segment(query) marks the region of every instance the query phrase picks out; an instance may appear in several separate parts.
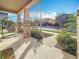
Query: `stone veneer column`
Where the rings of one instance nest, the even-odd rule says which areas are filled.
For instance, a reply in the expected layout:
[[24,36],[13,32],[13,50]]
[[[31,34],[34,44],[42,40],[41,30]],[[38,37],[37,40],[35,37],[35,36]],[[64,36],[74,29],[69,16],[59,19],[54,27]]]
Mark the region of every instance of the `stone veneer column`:
[[16,32],[19,33],[21,32],[21,14],[19,14],[21,13],[17,14],[16,26]]
[[23,27],[23,38],[26,38],[31,37],[31,33],[30,24],[29,13],[28,8],[25,8],[24,10],[24,14]]
[[79,10],[77,10],[77,59],[79,59]]

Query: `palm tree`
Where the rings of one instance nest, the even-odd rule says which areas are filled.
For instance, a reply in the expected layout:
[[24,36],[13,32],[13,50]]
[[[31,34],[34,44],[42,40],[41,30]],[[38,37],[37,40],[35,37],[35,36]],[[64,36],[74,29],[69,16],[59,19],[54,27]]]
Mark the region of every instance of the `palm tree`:
[[69,14],[67,18],[67,22],[64,24],[64,28],[67,29],[65,30],[71,32],[76,33],[76,24],[77,26],[76,21],[76,16],[72,15],[74,14]]
[[14,30],[15,30],[15,22],[11,21],[12,20],[8,20],[6,18],[2,19],[0,21],[0,30],[1,28],[3,33],[3,29],[7,29],[8,32],[10,32]]
[[0,20],[1,27],[2,33],[1,31],[2,36],[2,40],[4,38],[3,36],[4,32],[3,34],[4,24],[6,24],[5,18],[6,19],[8,18],[6,17]]
[[6,23],[5,27],[8,31],[9,32],[13,31],[15,28],[15,22],[11,21],[12,20],[7,20]]

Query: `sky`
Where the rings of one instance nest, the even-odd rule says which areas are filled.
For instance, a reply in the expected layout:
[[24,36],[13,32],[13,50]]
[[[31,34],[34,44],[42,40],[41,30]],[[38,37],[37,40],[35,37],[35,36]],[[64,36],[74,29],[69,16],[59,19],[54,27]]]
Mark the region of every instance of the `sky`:
[[[40,0],[39,3],[38,3],[33,6],[32,7],[29,11],[32,15],[33,13],[32,18],[34,14],[35,17],[34,12],[38,13],[38,11],[41,11],[43,14],[42,18],[43,17],[44,19],[46,15],[46,17],[51,17],[56,15],[56,13],[76,13],[79,3],[79,0]],[[16,17],[15,15],[9,14],[9,16],[11,19],[15,21]]]
[[31,8],[31,11],[35,11],[35,9],[40,10],[44,12],[56,12],[65,13],[69,13],[76,12],[79,1],[79,0],[40,0],[40,2],[36,5],[32,7],[34,8]]

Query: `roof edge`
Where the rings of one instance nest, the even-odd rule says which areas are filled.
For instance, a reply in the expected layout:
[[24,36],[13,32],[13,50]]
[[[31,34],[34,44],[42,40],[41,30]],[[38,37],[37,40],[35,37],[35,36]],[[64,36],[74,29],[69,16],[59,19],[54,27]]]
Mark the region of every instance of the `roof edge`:
[[17,13],[17,14],[23,12],[24,9],[27,8],[29,9],[33,6],[37,4],[40,0],[34,0],[26,6]]

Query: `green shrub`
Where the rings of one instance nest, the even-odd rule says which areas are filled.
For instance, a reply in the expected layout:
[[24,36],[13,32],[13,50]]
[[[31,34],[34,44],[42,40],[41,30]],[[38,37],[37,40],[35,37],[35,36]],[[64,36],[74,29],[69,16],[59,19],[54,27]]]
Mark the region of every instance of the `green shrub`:
[[37,39],[38,41],[42,39],[43,37],[41,31],[37,30],[32,30],[31,32],[31,36]]
[[61,34],[60,32],[57,38],[57,42],[59,43],[63,50],[73,55],[76,55],[77,44],[76,39],[72,37],[69,33],[65,32],[61,32]]

